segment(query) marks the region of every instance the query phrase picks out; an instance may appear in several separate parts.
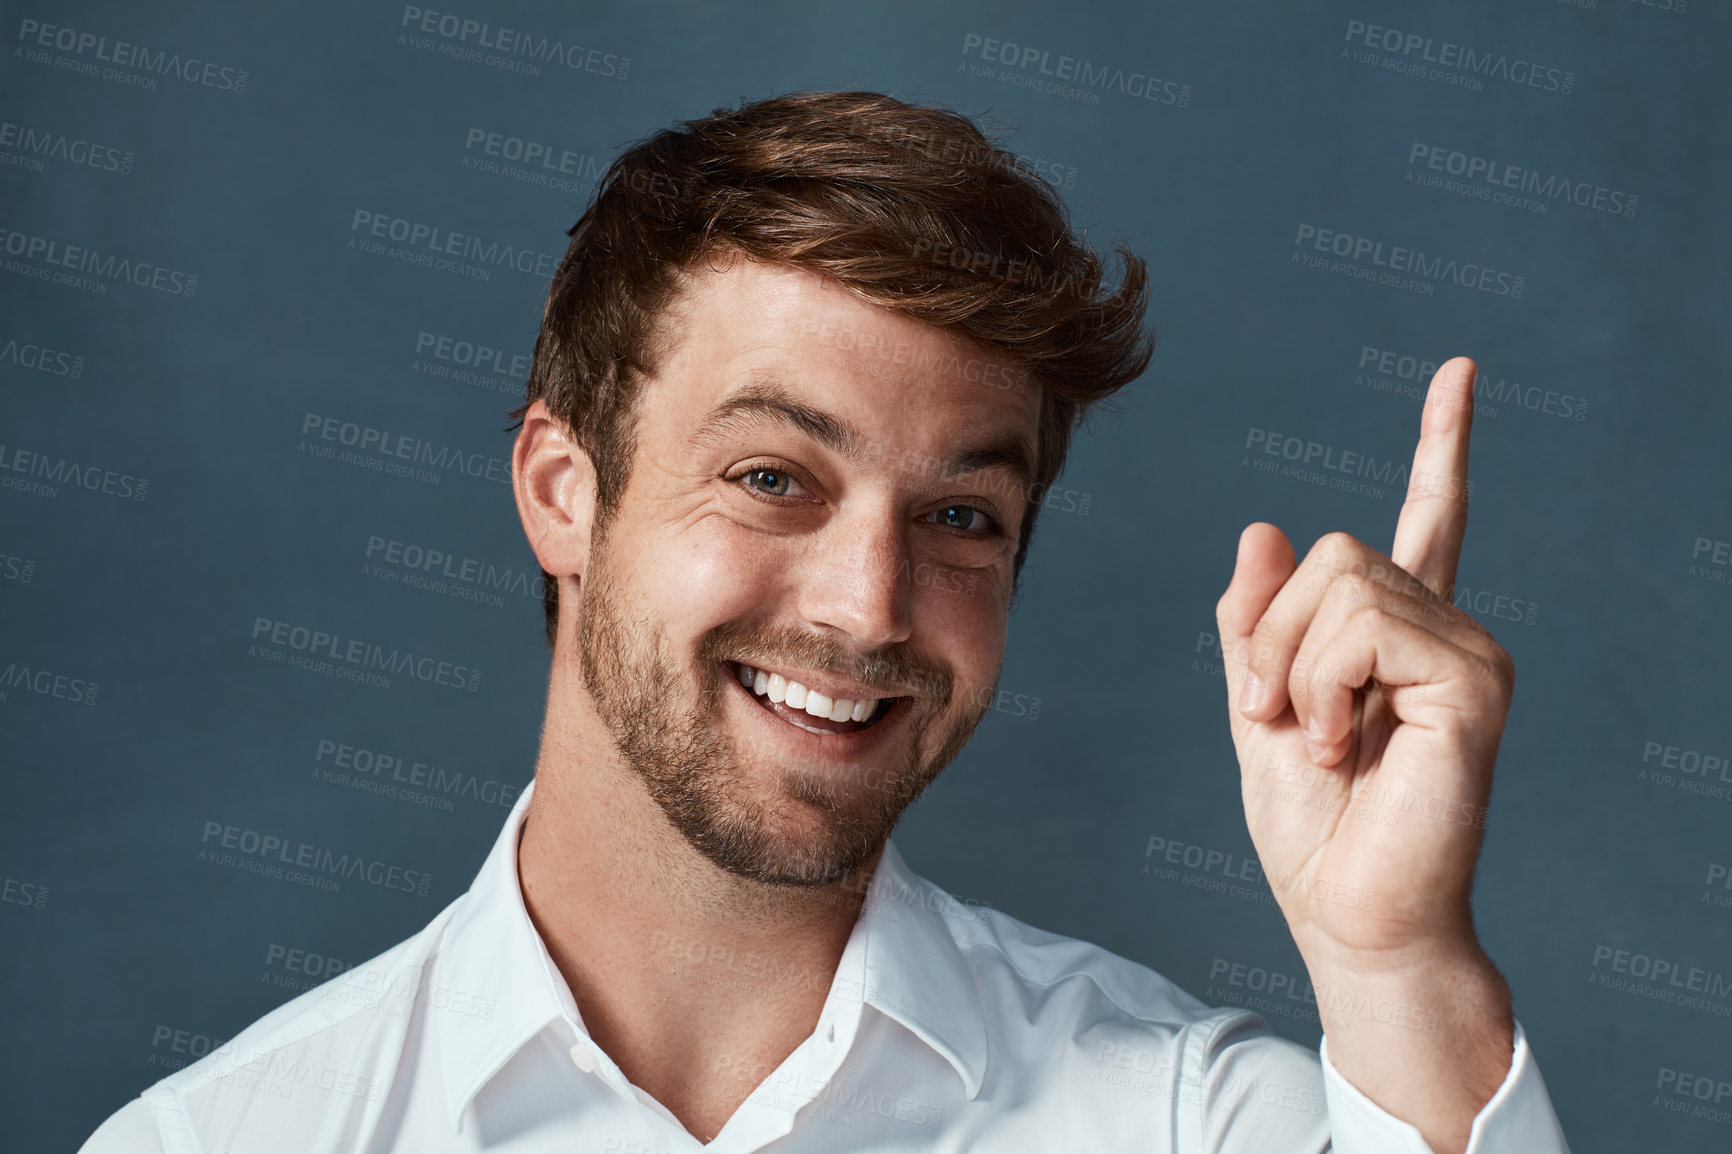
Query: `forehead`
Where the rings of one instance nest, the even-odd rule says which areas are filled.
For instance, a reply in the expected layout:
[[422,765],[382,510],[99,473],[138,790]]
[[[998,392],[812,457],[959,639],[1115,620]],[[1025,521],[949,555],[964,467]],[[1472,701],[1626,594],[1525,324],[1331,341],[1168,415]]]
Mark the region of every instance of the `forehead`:
[[696,425],[733,395],[769,386],[793,393],[861,429],[867,436],[910,449],[923,445],[936,451],[959,434],[1009,434],[1024,437],[1032,450],[1038,427],[1040,391],[1034,377],[1007,355],[950,332],[863,299],[834,279],[804,268],[735,257],[703,260],[688,274],[664,317],[655,384],[647,390],[642,417],[672,422],[669,432]]

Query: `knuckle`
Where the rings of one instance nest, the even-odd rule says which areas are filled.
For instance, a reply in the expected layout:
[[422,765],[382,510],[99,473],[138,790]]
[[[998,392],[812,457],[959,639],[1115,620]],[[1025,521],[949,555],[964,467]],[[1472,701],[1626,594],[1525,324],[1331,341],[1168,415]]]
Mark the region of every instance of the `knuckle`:
[[[1463,642],[1459,643],[1490,660],[1508,659],[1508,654],[1496,640],[1490,628],[1460,606],[1440,599],[1439,613],[1446,614],[1446,620],[1450,625],[1458,627],[1467,635]],[[1498,654],[1504,655],[1499,659]]]
[[1305,556],[1304,566],[1318,579],[1323,579],[1330,575],[1343,571],[1340,561],[1339,550],[1332,545],[1331,538],[1337,534],[1326,534],[1315,542]]
[[1388,579],[1389,567],[1378,553],[1344,531],[1333,531],[1318,539],[1307,557],[1314,588],[1326,587],[1330,580],[1345,576],[1353,576],[1374,581]]
[[1355,606],[1348,619],[1352,627],[1373,632],[1385,629],[1394,615],[1375,597]]
[[1339,573],[1331,580],[1325,595],[1328,598],[1355,605],[1362,605],[1375,602],[1378,597],[1370,577],[1360,572],[1348,571]]
[[1476,699],[1485,704],[1508,699],[1513,689],[1513,662],[1501,659],[1495,654],[1476,653],[1469,656],[1462,664],[1470,684],[1476,687]]
[[1344,530],[1335,530],[1324,534],[1318,541],[1318,545],[1336,551],[1357,546],[1357,540]]
[[1513,688],[1515,677],[1515,663],[1512,655],[1501,645],[1493,643],[1492,652],[1488,660],[1501,685],[1507,688]]
[[1321,551],[1328,558],[1339,560],[1355,558],[1362,549],[1361,543],[1349,533],[1339,530],[1328,532],[1314,545],[1314,551]]

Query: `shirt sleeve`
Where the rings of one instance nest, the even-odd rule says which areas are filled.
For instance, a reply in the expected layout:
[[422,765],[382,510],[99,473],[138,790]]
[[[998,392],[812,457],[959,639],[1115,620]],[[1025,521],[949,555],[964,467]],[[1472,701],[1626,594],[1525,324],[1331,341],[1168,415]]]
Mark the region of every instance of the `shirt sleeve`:
[[142,1097],[135,1097],[112,1115],[93,1133],[79,1149],[79,1154],[163,1154],[165,1148],[152,1108]]
[[[1520,1022],[1515,1022],[1511,1068],[1499,1088],[1476,1116],[1472,1124],[1466,1154],[1571,1154]],[[1326,1035],[1319,1047],[1334,1154],[1434,1154],[1417,1129],[1383,1110],[1342,1075],[1329,1060]]]

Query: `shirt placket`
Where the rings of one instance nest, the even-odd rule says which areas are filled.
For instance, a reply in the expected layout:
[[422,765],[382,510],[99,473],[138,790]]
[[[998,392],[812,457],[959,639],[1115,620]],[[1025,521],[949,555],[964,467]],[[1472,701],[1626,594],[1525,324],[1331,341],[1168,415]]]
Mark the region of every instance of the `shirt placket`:
[[[634,1124],[641,1124],[663,1136],[658,1138],[658,1149],[681,1149],[683,1145],[700,1146],[674,1114],[651,1095],[631,1083],[617,1065],[588,1034],[575,1001],[567,985],[543,946],[541,956],[545,979],[560,1008],[573,1041],[568,1048],[568,1056],[579,1074],[592,1085],[598,1081],[611,1091],[617,1100],[614,1105]],[[652,1120],[643,1117],[639,1110],[647,1110],[656,1117]]]
[[[847,1057],[859,1031],[864,1005],[866,973],[866,946],[865,919],[861,921],[845,947],[815,1029],[739,1107],[713,1141],[704,1148],[712,1154],[747,1154],[795,1132],[800,1109],[823,1096]],[[797,1137],[784,1148],[792,1152],[805,1148]],[[814,1151],[829,1148],[819,1144],[811,1146]]]

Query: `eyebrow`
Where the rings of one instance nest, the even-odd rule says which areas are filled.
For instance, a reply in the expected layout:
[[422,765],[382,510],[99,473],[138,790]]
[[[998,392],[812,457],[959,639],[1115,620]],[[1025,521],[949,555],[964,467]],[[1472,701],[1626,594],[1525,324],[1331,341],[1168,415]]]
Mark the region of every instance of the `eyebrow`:
[[693,436],[693,443],[701,445],[713,445],[729,432],[773,422],[791,426],[825,447],[843,456],[859,457],[862,440],[857,431],[845,421],[796,399],[784,385],[772,379],[756,378],[752,382],[717,404],[704,419]]
[[[847,421],[797,399],[783,383],[772,378],[758,377],[720,402],[707,414],[691,437],[695,445],[714,445],[730,432],[749,429],[769,423],[789,426],[836,454],[856,460],[868,455],[861,450],[867,440]],[[1024,495],[1031,493],[1034,485],[1033,451],[1026,438],[1012,434],[990,442],[957,450],[942,463],[938,475],[946,477],[998,469],[1012,473]]]

